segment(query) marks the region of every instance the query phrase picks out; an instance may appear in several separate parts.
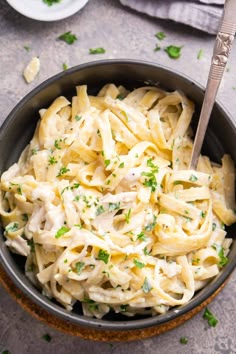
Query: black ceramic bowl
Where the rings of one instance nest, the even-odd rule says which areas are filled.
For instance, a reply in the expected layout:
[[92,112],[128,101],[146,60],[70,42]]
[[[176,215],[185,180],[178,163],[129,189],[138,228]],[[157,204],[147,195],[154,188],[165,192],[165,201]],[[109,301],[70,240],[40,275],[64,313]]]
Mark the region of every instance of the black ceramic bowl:
[[[0,174],[19,158],[20,153],[32,137],[38,118],[39,120],[38,110],[43,107],[47,107],[57,96],[64,95],[70,98],[75,92],[75,85],[88,84],[89,93],[96,94],[105,83],[111,82],[123,85],[131,89],[145,85],[157,85],[168,90],[181,90],[196,103],[196,111],[192,127],[196,126],[197,119],[203,98],[204,92],[203,88],[188,78],[164,67],[141,61],[127,60],[107,60],[85,64],[72,68],[53,77],[41,84],[25,97],[11,112],[2,126],[0,132],[0,149],[1,153],[0,166]],[[144,318],[140,316],[129,318],[119,315],[111,314],[100,320],[83,316],[79,303],[70,314],[59,305],[43,296],[26,277],[24,273],[24,259],[11,253],[5,245],[2,230],[0,236],[0,261],[8,275],[18,288],[35,303],[48,312],[71,323],[93,329],[97,328],[107,330],[114,330],[118,331],[140,329],[166,324],[170,321],[188,313],[203,303],[217,291],[229,276],[236,265],[236,238],[234,241],[230,251],[228,264],[221,270],[220,274],[209,283],[205,288],[198,292],[188,304],[171,310],[167,314]],[[224,152],[229,153],[236,163],[236,126],[229,114],[220,104],[216,103],[213,110],[212,116],[206,136],[203,150],[212,160],[219,162]],[[228,232],[228,237],[234,237],[234,227],[229,227]]]

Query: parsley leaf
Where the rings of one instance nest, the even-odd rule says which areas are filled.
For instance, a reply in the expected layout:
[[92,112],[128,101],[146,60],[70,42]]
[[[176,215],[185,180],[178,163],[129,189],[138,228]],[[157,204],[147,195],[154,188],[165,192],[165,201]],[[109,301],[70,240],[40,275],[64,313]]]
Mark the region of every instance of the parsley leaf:
[[138,261],[140,260],[134,259],[133,261],[136,267],[140,269],[143,269],[141,268],[145,267],[145,263]]
[[180,339],[180,343],[183,344],[187,344],[188,343],[188,339],[185,337],[181,337]]
[[31,48],[29,47],[31,46],[25,45],[24,48],[27,52],[29,52]]
[[74,43],[77,39],[76,35],[72,34],[71,31],[67,31],[69,32],[66,32],[62,34],[58,37],[58,39],[63,41],[70,45]]
[[119,164],[118,168],[124,168],[124,162],[123,162]]
[[83,262],[77,262],[75,265],[76,271],[78,275],[80,275],[82,271],[85,267],[85,263]]
[[181,51],[182,47],[183,46],[179,47],[173,45],[171,45],[165,48],[165,52],[167,53],[169,57],[173,59],[178,59],[181,55]]
[[101,260],[106,264],[108,263],[109,257],[110,256],[108,252],[105,250],[100,249],[98,254],[98,258],[96,259]]
[[148,251],[147,246],[145,246],[143,250],[145,256],[146,255],[147,256],[151,254],[151,251]]
[[153,230],[156,225],[156,220],[157,218],[154,214],[153,218],[153,222],[145,226],[145,230],[150,232],[151,231]]
[[115,210],[121,209],[120,208],[120,202],[116,203],[109,203],[108,211],[111,212]]
[[145,236],[144,232],[142,232],[137,235],[137,240],[145,241],[146,240],[146,236]]
[[97,47],[99,48],[90,48],[89,50],[89,54],[103,54],[107,51],[102,47]]
[[49,160],[48,161],[49,165],[52,165],[57,163],[58,162],[55,158],[54,156],[49,156]]
[[76,121],[80,121],[82,118],[82,116],[80,115],[76,115],[75,118]]
[[99,206],[98,207],[96,211],[96,216],[98,216],[103,213],[105,212],[105,210],[103,206],[101,205]]
[[203,318],[207,320],[209,325],[212,327],[215,327],[217,325],[218,321],[211,311],[206,307],[203,315]]
[[131,213],[131,209],[128,209],[128,212],[124,214],[126,223],[129,224],[130,222]]
[[19,224],[15,222],[16,223],[12,223],[8,225],[5,229],[5,230],[7,233],[10,232],[14,232],[18,230]]
[[110,160],[105,160],[104,162],[106,167],[110,164]]
[[59,238],[69,231],[70,229],[67,227],[66,226],[62,226],[57,232],[55,235],[55,238]]
[[154,52],[160,51],[161,49],[161,48],[157,43],[155,49],[154,47]]
[[43,335],[42,338],[43,339],[48,342],[50,342],[52,338],[51,337],[51,336],[47,333]]
[[203,54],[203,49],[200,49],[198,53],[197,58],[199,60],[202,58]]
[[223,247],[215,243],[212,246],[212,248],[216,250],[220,259],[219,263],[218,264],[219,267],[221,268],[228,263],[228,258],[225,256]]
[[143,284],[142,287],[143,292],[145,293],[149,293],[152,289],[152,287],[148,281],[147,277],[146,276]]
[[69,169],[64,166],[62,167],[61,167],[58,174],[57,173],[57,177],[59,177],[65,174],[71,170]]
[[189,181],[193,182],[196,182],[198,179],[196,176],[192,174],[191,176],[190,174]]
[[157,32],[155,35],[156,38],[160,40],[162,40],[166,38],[166,34],[164,32],[160,31],[161,32]]
[[65,62],[64,64],[63,62],[62,67],[64,71],[68,69],[68,66]]

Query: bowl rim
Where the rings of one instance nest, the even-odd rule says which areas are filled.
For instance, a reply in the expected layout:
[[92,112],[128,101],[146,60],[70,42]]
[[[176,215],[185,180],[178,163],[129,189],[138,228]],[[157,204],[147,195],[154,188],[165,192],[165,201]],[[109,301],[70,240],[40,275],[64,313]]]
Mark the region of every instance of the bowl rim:
[[[216,292],[218,288],[222,285],[233,271],[236,266],[236,258],[232,259],[217,276],[211,284],[211,282],[191,299],[189,303],[169,310],[168,312],[162,315],[158,315],[142,319],[114,321],[92,318],[70,312],[55,304],[40,293],[38,289],[30,289],[27,285],[28,279],[17,269],[13,270],[6,257],[10,252],[4,242],[0,242],[0,263],[3,267],[14,283],[27,296],[37,304],[49,312],[65,320],[81,326],[107,330],[127,330],[142,329],[166,323],[178,317],[187,313],[205,301],[209,297]],[[62,77],[93,67],[97,67],[107,65],[134,65],[147,67],[162,70],[173,75],[178,79],[180,78],[196,86],[200,91],[204,92],[204,87],[196,81],[191,78],[187,75],[166,66],[143,60],[127,59],[105,59],[81,64],[59,73],[49,78],[41,83],[21,99],[11,111],[6,118],[0,128],[0,140],[3,138],[5,130],[17,113],[25,104],[29,100]],[[217,99],[216,104],[222,113],[227,117],[228,123],[232,129],[236,130],[236,125],[231,114],[227,110]]]

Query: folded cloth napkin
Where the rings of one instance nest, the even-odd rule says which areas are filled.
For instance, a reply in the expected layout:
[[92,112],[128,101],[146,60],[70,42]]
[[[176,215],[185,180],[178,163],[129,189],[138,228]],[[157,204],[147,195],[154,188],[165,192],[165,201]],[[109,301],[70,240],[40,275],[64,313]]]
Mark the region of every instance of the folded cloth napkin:
[[156,17],[163,19],[167,19],[182,23],[212,34],[218,33],[219,25],[223,10],[224,0],[156,0],[119,0],[122,4],[140,12],[147,14],[151,16]]

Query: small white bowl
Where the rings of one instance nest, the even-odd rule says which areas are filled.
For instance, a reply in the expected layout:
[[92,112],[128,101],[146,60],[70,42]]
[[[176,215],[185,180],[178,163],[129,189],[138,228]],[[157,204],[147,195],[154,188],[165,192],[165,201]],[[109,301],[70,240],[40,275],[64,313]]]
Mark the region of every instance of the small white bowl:
[[88,0],[62,0],[58,3],[56,3],[51,6],[49,6],[41,0],[7,0],[8,3],[17,11],[23,15],[32,19],[43,21],[54,21],[63,19],[70,16],[74,14],[78,11],[83,7],[84,7]]

